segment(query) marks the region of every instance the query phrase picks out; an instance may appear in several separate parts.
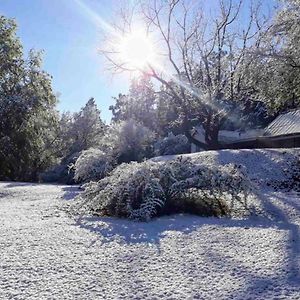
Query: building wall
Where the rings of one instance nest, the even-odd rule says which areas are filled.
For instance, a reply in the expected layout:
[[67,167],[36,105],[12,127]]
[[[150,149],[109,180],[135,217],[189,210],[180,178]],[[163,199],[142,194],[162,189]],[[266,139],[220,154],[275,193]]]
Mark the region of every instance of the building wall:
[[256,140],[242,141],[238,142],[224,145],[221,146],[221,149],[244,149],[265,148],[293,148],[300,147],[300,134],[296,136],[269,137],[265,137],[254,139]]

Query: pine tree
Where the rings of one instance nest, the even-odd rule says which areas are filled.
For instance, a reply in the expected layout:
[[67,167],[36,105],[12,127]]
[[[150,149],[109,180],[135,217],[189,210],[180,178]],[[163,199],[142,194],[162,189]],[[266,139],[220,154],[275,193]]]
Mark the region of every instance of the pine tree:
[[74,114],[73,124],[71,126],[69,134],[73,140],[73,143],[71,147],[71,153],[82,151],[92,147],[97,147],[100,141],[104,134],[105,130],[105,125],[101,118],[101,113],[96,104],[94,98],[90,98],[86,104],[79,112]]
[[158,131],[160,136],[166,137],[169,133],[178,134],[184,133],[181,127],[180,111],[174,102],[172,97],[168,94],[164,86],[162,86],[158,95],[157,112],[157,125]]
[[131,86],[127,95],[121,94],[117,97],[114,98],[116,102],[115,105],[110,106],[110,111],[111,109],[113,115],[112,119],[114,122],[130,120],[133,120],[154,131],[157,131],[157,112],[156,108],[157,104],[157,97],[153,85],[148,76],[142,76],[141,78],[135,79],[131,82]]

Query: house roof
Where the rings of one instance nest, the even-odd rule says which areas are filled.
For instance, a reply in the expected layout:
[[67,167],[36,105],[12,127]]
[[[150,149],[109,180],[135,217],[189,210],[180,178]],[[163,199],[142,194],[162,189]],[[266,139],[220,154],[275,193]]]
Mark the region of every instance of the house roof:
[[300,109],[296,110],[294,110],[280,115],[268,125],[265,129],[264,136],[271,136],[286,135],[291,134],[300,133]]

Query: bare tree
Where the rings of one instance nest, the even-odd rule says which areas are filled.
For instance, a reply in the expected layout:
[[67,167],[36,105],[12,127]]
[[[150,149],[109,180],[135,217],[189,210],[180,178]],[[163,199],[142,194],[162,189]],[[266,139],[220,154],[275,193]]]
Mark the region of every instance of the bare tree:
[[[157,63],[149,62],[147,67],[139,71],[146,73],[166,87],[165,91],[171,96],[174,102],[181,110],[183,128],[186,135],[190,141],[205,149],[213,149],[218,147],[218,135],[221,125],[229,116],[233,104],[250,96],[253,88],[246,84],[245,70],[251,62],[250,56],[259,46],[268,20],[260,17],[260,4],[247,6],[242,0],[237,1],[231,0],[220,0],[219,4],[214,13],[209,14],[202,9],[204,2],[183,0],[151,0],[147,1],[139,1],[135,9],[135,14],[143,21],[148,32],[156,37],[156,43],[161,62]],[[114,72],[131,71],[131,68],[119,59],[113,41],[109,48],[100,50],[105,57]],[[191,130],[195,121],[203,125],[205,132],[205,143],[196,140],[191,134]],[[125,27],[130,28],[132,25],[134,13],[127,17],[123,14],[123,20],[118,27],[119,33],[122,26],[122,34]]]

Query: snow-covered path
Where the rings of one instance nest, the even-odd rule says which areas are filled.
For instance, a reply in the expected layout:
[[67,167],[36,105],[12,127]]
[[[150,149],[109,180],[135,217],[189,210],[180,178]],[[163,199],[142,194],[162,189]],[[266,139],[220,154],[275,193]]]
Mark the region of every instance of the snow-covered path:
[[79,225],[61,209],[67,203],[71,201],[76,192],[76,187],[14,183],[0,183],[0,299],[219,299],[300,299],[300,198],[294,194],[267,193],[262,203],[275,214],[271,221],[261,217],[251,220],[232,220],[186,216],[173,216],[161,218],[148,223],[138,223],[110,218],[85,218]]

